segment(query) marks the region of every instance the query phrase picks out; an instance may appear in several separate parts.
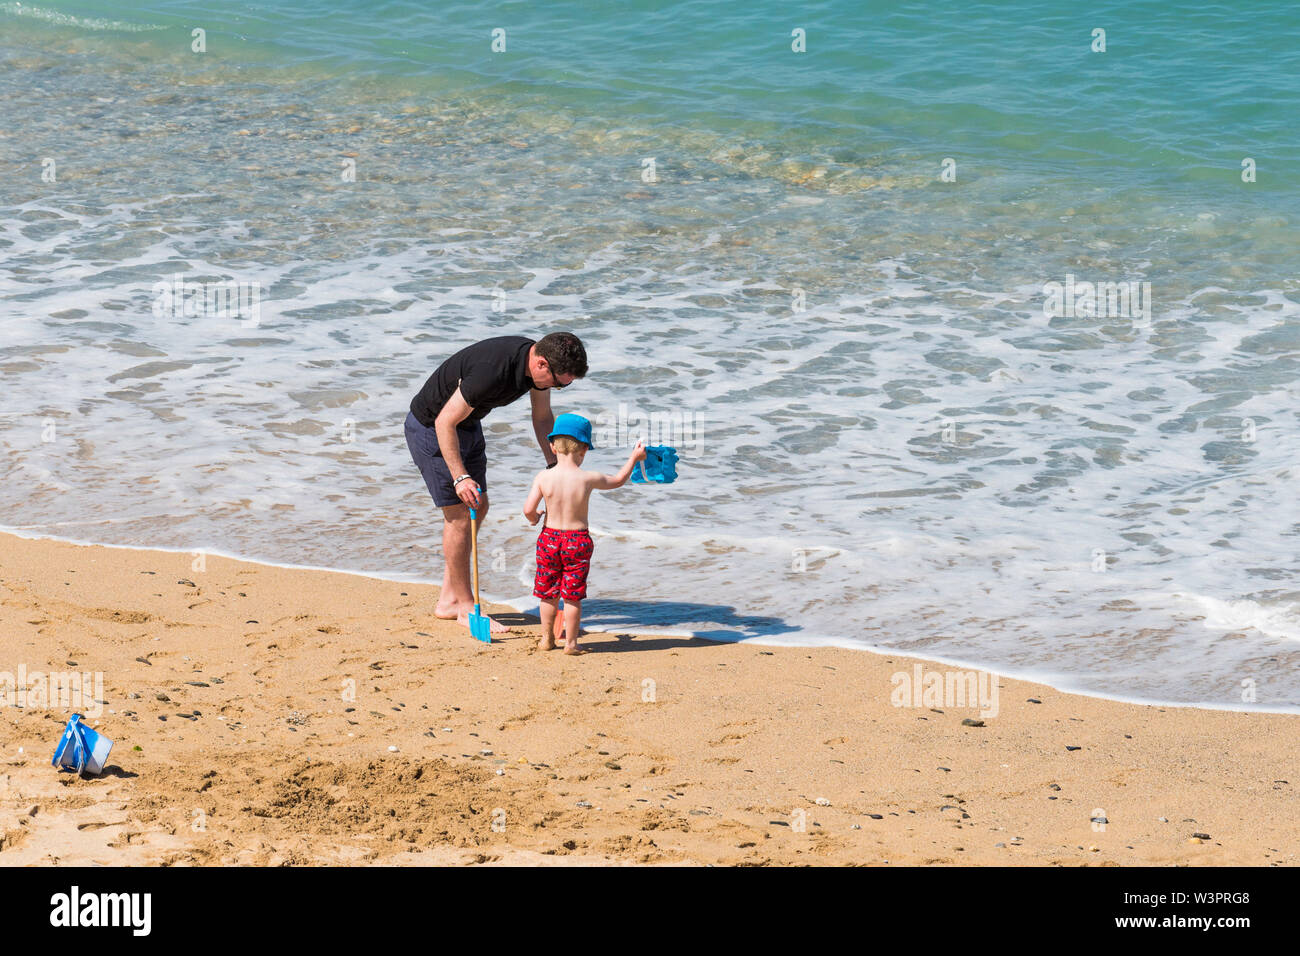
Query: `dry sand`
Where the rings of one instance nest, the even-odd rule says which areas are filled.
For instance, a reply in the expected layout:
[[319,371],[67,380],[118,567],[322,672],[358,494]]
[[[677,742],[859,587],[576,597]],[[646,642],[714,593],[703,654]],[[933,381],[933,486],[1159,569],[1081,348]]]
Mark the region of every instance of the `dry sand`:
[[1297,861],[1296,743],[1300,717],[1130,705],[1065,694],[1040,685],[999,678],[999,713],[980,727],[963,726],[974,708],[893,707],[891,674],[912,670],[913,659],[833,649],[794,649],[634,635],[589,635],[583,658],[537,651],[537,626],[514,614],[515,631],[490,646],[475,643],[464,628],[432,618],[437,589],[343,574],[277,568],[213,557],[197,572],[189,555],[24,540],[0,535],[0,672],[102,671],[104,705],[96,727],[117,741],[103,777],[78,779],[49,765],[68,709],[0,707],[0,864],[714,863],[769,864],[1289,865]]

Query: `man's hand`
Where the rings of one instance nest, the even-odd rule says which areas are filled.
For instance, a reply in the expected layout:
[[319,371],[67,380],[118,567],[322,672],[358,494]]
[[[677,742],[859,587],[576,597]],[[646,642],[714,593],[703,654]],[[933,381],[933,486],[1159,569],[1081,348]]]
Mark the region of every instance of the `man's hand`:
[[463,503],[469,507],[476,509],[480,508],[480,488],[472,477],[467,477],[456,485],[456,491],[458,496]]

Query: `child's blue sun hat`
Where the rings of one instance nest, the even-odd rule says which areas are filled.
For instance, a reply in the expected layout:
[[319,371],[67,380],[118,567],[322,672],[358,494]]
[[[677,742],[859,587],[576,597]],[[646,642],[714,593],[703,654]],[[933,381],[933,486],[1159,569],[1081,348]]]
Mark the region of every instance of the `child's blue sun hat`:
[[573,413],[563,413],[556,418],[553,429],[548,436],[548,441],[560,435],[571,437],[586,444],[589,450],[594,449],[592,442],[592,431],[590,421],[584,417]]

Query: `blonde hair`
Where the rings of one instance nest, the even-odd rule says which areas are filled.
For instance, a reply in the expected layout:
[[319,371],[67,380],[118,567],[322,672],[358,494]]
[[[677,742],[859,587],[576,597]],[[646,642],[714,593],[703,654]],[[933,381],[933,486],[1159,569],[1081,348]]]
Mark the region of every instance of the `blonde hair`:
[[562,454],[572,454],[581,449],[585,449],[585,444],[577,439],[566,435],[558,435],[551,439],[551,444],[556,452]]

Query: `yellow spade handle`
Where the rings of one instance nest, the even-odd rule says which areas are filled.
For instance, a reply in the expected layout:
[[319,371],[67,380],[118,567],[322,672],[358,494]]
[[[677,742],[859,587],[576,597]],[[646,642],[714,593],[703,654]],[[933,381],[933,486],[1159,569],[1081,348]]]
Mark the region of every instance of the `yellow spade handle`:
[[479,594],[479,579],[477,549],[477,521],[475,517],[471,516],[471,529],[473,578],[474,596],[476,608],[480,605]]

